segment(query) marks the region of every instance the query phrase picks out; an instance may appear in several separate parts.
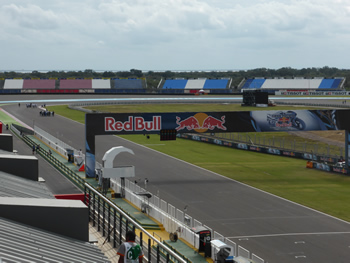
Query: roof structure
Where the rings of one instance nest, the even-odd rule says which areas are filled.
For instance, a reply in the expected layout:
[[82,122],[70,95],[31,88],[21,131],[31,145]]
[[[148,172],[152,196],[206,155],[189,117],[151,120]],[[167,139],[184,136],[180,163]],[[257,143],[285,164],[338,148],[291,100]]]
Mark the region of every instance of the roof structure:
[[101,263],[110,262],[97,246],[89,243],[62,236],[55,234],[19,223],[0,217],[0,235],[1,239],[0,254],[0,260],[10,263],[19,262],[34,262],[38,263],[45,262],[94,262]]
[[0,197],[10,197],[33,198],[39,198],[54,199],[55,197],[42,182],[35,181],[23,178],[10,174],[0,171]]

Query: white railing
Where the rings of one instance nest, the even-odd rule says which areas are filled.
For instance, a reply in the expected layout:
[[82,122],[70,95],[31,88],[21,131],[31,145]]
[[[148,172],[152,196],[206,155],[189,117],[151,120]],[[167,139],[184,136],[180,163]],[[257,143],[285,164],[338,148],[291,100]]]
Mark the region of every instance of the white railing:
[[[125,182],[125,198],[136,206],[141,209],[142,203],[146,202],[149,207],[147,214],[162,223],[162,224],[166,231],[170,233],[177,232],[178,236],[186,241],[198,250],[199,246],[199,235],[195,233],[192,229],[194,227],[202,226],[212,232],[212,239],[218,239],[233,248],[233,256],[240,256],[255,260],[258,263],[264,263],[265,261],[245,248],[239,246],[234,242],[208,227],[209,226],[204,225],[199,221],[191,217],[179,209],[156,196],[153,196],[147,201],[134,193],[141,192],[146,192],[146,190],[131,181],[127,180]],[[111,187],[116,192],[120,192],[121,186],[120,180],[111,179]],[[212,248],[212,259],[215,260],[214,248]]]
[[67,156],[67,152],[66,149],[71,149],[74,151],[74,155],[82,155],[83,159],[85,159],[85,156],[81,152],[76,149],[73,148],[69,145],[60,140],[36,126],[34,126],[34,131],[38,138],[48,145],[49,146],[56,151],[65,156]]

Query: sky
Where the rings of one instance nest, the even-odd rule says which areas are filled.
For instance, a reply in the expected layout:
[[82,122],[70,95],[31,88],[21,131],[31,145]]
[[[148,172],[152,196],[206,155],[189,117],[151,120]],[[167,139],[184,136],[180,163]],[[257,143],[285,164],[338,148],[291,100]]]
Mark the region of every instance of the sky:
[[131,69],[138,69],[143,71],[186,70],[196,71],[207,70],[246,70],[258,68],[277,69],[283,67],[290,67],[298,69],[312,67],[336,67],[342,69],[350,69],[350,0],[201,0],[42,0],[0,0],[0,71],[18,70],[79,70],[92,69],[96,71],[127,71]]

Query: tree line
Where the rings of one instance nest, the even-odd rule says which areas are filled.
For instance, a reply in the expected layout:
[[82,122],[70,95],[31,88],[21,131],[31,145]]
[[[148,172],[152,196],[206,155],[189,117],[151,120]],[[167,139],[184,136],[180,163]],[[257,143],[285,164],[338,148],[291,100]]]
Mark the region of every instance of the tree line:
[[[295,69],[290,67],[285,67],[278,69],[259,68],[249,70],[227,71],[192,71],[176,72],[168,70],[166,71],[151,71],[145,72],[138,69],[132,69],[128,71],[111,71],[97,72],[91,69],[86,69],[83,71],[52,71],[42,72],[38,71],[26,72],[20,72],[10,71],[0,72],[0,78],[24,78],[22,79],[31,78],[146,78],[147,87],[151,89],[157,87],[161,79],[180,78],[188,79],[207,78],[215,79],[216,78],[232,78],[232,83],[231,87],[234,88],[238,86],[242,79],[247,78],[261,77],[266,78],[277,78],[282,77],[287,78],[302,77],[306,78],[321,77],[327,78],[340,77],[345,77],[348,81],[350,78],[350,69],[337,69],[339,68],[324,66],[326,67],[318,68],[314,67],[310,68]],[[344,86],[348,86],[346,81]]]

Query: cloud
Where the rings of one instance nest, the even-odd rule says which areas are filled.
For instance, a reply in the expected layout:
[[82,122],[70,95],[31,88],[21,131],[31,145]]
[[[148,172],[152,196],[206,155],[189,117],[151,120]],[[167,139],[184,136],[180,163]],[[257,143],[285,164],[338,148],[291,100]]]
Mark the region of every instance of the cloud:
[[[98,67],[108,69],[110,65],[115,65],[112,61],[116,60],[132,64],[134,62],[149,68],[150,62],[154,68],[169,67],[169,63],[162,61],[162,56],[171,57],[171,61],[181,66],[181,63],[198,67],[205,63],[204,68],[226,68],[230,65],[234,68],[249,68],[249,61],[253,61],[250,67],[266,63],[265,67],[272,67],[278,59],[284,59],[287,66],[289,62],[295,64],[296,59],[302,60],[306,53],[318,51],[324,53],[331,48],[337,55],[346,50],[346,42],[350,41],[350,4],[348,0],[240,0],[234,1],[218,0],[87,0],[83,2],[76,0],[47,1],[39,0],[28,2],[24,0],[13,1],[3,0],[0,6],[0,40],[9,54],[28,54],[28,49],[35,50],[38,57],[54,51],[59,61],[63,55],[78,59],[79,54],[87,54],[92,57],[107,56],[110,61],[108,65],[98,61]],[[254,54],[255,58],[238,62],[236,53]],[[217,54],[218,58],[213,55],[207,60],[203,58],[203,54]],[[326,64],[335,62],[327,56]],[[222,56],[228,57],[227,61],[223,60]],[[148,58],[143,63],[140,58]],[[202,61],[196,65],[194,61]],[[235,64],[228,62],[234,60]],[[277,57],[272,59],[275,53]],[[321,60],[314,63],[322,63]],[[340,65],[344,62],[336,62]],[[293,54],[291,58],[288,53]]]
[[23,6],[18,6],[14,4],[9,4],[11,5],[6,5],[1,8],[1,13],[7,17],[7,22],[11,25],[16,26],[23,28],[39,30],[50,30],[55,29],[59,26],[57,22],[58,18],[54,12],[50,10],[44,10],[38,6],[33,5],[29,5],[25,7]]

